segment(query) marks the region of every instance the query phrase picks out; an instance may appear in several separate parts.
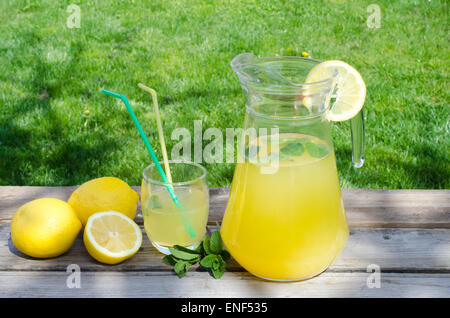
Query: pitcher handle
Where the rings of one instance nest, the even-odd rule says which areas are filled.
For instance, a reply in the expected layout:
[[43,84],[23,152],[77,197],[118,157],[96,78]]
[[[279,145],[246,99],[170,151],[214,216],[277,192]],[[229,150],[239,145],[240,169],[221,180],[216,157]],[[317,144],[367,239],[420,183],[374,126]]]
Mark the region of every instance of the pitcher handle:
[[354,117],[350,121],[351,132],[352,144],[352,163],[355,168],[360,168],[363,166],[365,158],[365,146],[364,141],[365,137],[364,126],[364,122],[363,109]]

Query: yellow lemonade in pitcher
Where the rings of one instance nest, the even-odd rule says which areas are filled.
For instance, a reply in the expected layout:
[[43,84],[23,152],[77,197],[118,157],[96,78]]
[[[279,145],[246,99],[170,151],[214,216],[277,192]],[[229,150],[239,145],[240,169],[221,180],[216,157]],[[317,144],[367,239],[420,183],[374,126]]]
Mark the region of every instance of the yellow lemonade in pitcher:
[[[236,166],[230,197],[221,228],[221,234],[225,245],[237,262],[249,272],[259,277],[276,280],[296,280],[309,278],[322,272],[327,268],[343,248],[348,238],[348,229],[339,184],[334,153],[331,147],[321,139],[306,134],[279,134],[278,169],[271,173],[262,169],[269,164],[249,160]],[[270,139],[266,135],[267,151],[270,155]],[[257,142],[261,143],[261,136]]]

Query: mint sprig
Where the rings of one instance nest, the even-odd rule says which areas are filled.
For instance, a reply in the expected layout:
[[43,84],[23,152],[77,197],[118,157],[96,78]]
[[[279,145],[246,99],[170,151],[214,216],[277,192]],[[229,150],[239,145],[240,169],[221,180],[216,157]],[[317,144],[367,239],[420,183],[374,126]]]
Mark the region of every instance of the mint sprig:
[[307,142],[309,143],[306,143],[306,149],[311,156],[315,158],[321,158],[325,156],[329,153],[329,151],[328,147],[324,144],[319,144],[311,142]]
[[303,144],[299,143],[292,143],[288,144],[282,148],[281,148],[280,152],[289,156],[301,156],[304,152],[305,148],[304,148]]
[[183,278],[191,266],[199,262],[202,267],[208,270],[215,279],[218,279],[222,277],[226,268],[226,262],[231,259],[230,253],[224,249],[222,240],[219,231],[217,230],[211,234],[211,237],[206,236],[196,249],[192,250],[179,245],[176,245],[170,248],[171,255],[167,255],[163,258],[163,262],[168,265],[172,266],[179,278]]

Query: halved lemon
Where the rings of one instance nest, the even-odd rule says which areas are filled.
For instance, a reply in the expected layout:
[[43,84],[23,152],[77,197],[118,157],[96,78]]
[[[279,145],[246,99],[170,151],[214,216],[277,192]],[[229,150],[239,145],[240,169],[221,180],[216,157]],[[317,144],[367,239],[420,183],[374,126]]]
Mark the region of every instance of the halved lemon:
[[362,108],[363,107],[366,95],[366,86],[361,76],[357,70],[348,64],[344,62],[336,60],[329,60],[318,64],[311,69],[305,80],[305,83],[309,83],[321,81],[331,77],[337,70],[337,79],[335,95],[335,100],[328,113],[328,119],[334,121],[342,121],[350,119],[357,115]]
[[139,249],[142,243],[142,233],[140,228],[133,220],[121,213],[113,211],[95,213],[88,218],[83,237],[85,246],[89,254],[94,258],[100,262],[108,264],[116,264],[129,258],[135,254]]

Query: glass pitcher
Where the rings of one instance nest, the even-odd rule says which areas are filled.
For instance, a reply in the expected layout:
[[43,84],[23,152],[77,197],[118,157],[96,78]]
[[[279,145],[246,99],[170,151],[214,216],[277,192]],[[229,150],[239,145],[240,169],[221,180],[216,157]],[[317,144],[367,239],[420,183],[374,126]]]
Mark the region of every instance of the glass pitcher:
[[[305,83],[305,79],[311,69],[321,61],[308,58],[288,57],[259,58],[246,52],[234,58],[231,64],[239,79],[246,99],[246,112],[243,131],[229,199],[221,227],[221,236],[226,247],[237,262],[249,272],[264,279],[286,281],[307,279],[319,274],[329,266],[344,247],[349,235],[338,177],[329,121],[326,116],[336,97],[336,86],[339,81],[339,73],[332,73],[328,79],[312,83]],[[361,112],[351,120],[354,166],[359,168],[364,163],[364,141],[363,116]]]

